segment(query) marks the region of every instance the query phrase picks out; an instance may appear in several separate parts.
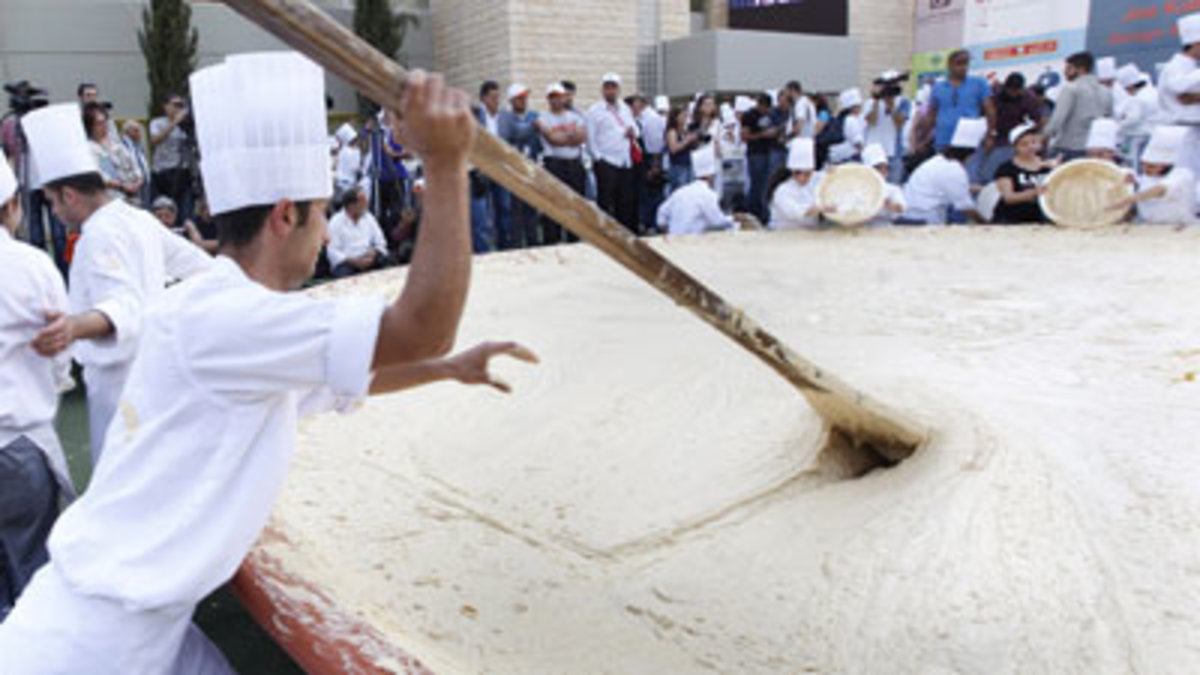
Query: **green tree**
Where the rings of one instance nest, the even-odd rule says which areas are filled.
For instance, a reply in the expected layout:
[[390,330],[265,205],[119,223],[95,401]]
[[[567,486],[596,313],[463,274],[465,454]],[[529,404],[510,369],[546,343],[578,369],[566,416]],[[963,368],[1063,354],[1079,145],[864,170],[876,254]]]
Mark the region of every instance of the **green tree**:
[[191,8],[186,0],[150,0],[142,15],[142,27],[138,32],[138,42],[146,62],[150,91],[148,109],[150,118],[161,115],[161,105],[165,96],[172,93],[186,94],[188,89],[188,78],[195,69],[198,44],[198,31],[191,26]]
[[[391,0],[355,0],[353,19],[353,29],[355,33],[388,57],[394,59],[403,43],[408,28],[417,26],[419,21],[416,15],[406,12],[397,12],[393,10]],[[358,98],[360,112],[367,116],[376,107],[360,94]]]

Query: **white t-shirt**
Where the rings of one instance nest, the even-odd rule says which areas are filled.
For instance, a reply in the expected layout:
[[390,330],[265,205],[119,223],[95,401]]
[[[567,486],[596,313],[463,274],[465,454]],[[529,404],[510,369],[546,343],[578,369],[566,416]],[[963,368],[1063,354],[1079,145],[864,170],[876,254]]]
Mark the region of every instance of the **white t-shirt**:
[[252,280],[230,258],[220,257],[209,272],[169,289],[147,317],[142,345],[106,440],[105,453],[84,496],[61,516],[48,539],[52,564],[75,592],[114,599],[131,611],[193,605],[231,578],[262,530],[283,483],[294,446],[298,415],[323,410],[351,411],[368,392],[372,359],[384,305],[382,299],[317,300],[302,294],[274,292]]
[[1138,177],[1138,190],[1143,191],[1162,185],[1167,187],[1167,194],[1161,198],[1138,202],[1138,221],[1151,224],[1180,225],[1190,225],[1199,222],[1196,215],[1196,176],[1190,169],[1176,166],[1166,176],[1156,177],[1142,175]]
[[801,96],[799,101],[793,106],[792,115],[787,133],[793,133],[799,128],[799,137],[812,138],[815,134],[815,127],[818,115],[815,105],[807,96]]
[[[565,110],[561,113],[547,112],[539,115],[538,120],[540,125],[550,129],[566,129],[570,128],[579,131],[586,131],[586,123],[582,115],[572,110]],[[568,160],[576,160],[581,158],[583,145],[571,146],[557,146],[550,144],[546,136],[542,134],[543,157]]]
[[696,180],[682,188],[671,193],[670,197],[660,206],[656,222],[661,229],[665,229],[672,235],[698,234],[707,231],[733,228],[732,221],[721,211],[718,194],[703,180]]
[[907,219],[921,221],[929,224],[944,224],[948,219],[948,210],[952,207],[961,211],[974,210],[975,203],[971,196],[969,176],[961,163],[947,159],[944,155],[938,154],[921,164],[909,179],[904,192],[908,207],[903,217]]

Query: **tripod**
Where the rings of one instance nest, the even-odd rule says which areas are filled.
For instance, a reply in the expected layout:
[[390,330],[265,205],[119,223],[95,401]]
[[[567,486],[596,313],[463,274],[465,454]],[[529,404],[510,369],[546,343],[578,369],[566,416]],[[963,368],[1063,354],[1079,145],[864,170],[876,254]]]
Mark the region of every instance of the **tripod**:
[[[57,219],[49,208],[43,190],[32,188],[31,153],[27,138],[22,128],[20,116],[14,110],[0,119],[0,127],[9,123],[14,124],[16,140],[19,147],[17,173],[21,203],[25,213],[28,243],[37,248],[45,250],[51,255],[56,266],[65,279],[68,277],[68,264],[66,259],[67,233],[65,225]],[[46,250],[46,226],[47,216],[53,250]]]

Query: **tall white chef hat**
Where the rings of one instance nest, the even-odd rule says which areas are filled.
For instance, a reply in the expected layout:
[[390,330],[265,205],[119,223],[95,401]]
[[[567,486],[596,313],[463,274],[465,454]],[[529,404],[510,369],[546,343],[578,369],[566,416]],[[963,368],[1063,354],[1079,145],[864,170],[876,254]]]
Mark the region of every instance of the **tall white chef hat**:
[[734,104],[734,110],[738,113],[744,113],[754,108],[755,106],[755,100],[751,97],[739,95],[735,97]]
[[354,127],[349,122],[342,124],[335,133],[336,139],[343,145],[347,145],[351,143],[356,139],[358,134]]
[[792,171],[809,171],[814,170],[816,166],[815,157],[815,146],[812,138],[796,138],[789,145],[789,151],[787,163],[787,168]]
[[1107,118],[1098,118],[1092,121],[1085,148],[1089,150],[1093,149],[1117,151],[1119,132],[1119,124],[1115,119]]
[[0,205],[7,203],[10,198],[16,193],[18,184],[15,176],[2,149],[0,149]]
[[1142,162],[1171,165],[1177,164],[1180,150],[1186,142],[1186,138],[1189,131],[1187,127],[1172,125],[1160,125],[1154,129],[1150,140],[1142,154]]
[[1177,23],[1178,30],[1182,44],[1186,46],[1191,44],[1200,43],[1200,11],[1180,18]]
[[862,164],[871,167],[876,167],[880,165],[885,165],[889,163],[889,159],[883,146],[878,143],[873,143],[866,146],[862,153]]
[[708,145],[691,153],[691,162],[694,175],[698,178],[705,178],[715,176],[717,171],[717,161],[714,148],[712,144]]
[[1126,88],[1134,86],[1140,83],[1145,76],[1135,64],[1127,64],[1118,69],[1116,76],[1116,80],[1122,87]]
[[950,146],[958,148],[977,149],[987,134],[987,121],[982,119],[959,118]]
[[654,100],[654,106],[655,110],[665,115],[669,111],[670,105],[670,101],[668,97],[664,95],[657,95]]
[[1114,80],[1117,75],[1117,63],[1115,57],[1103,57],[1096,60],[1096,74],[1098,79],[1103,80]]
[[839,102],[840,110],[846,110],[856,106],[862,105],[863,101],[861,91],[856,87],[842,91],[839,97]]
[[42,108],[29,113],[22,117],[22,127],[31,149],[34,188],[65,178],[90,173],[99,173],[99,166],[89,146],[83,127],[80,107],[75,103],[63,103]]
[[194,103],[198,141],[202,155],[201,168],[211,213],[217,215],[246,207],[272,204],[281,199],[300,201],[329,198],[332,194],[323,71],[314,63],[295,52],[264,52],[229,56],[224,63],[195,72],[190,79]]

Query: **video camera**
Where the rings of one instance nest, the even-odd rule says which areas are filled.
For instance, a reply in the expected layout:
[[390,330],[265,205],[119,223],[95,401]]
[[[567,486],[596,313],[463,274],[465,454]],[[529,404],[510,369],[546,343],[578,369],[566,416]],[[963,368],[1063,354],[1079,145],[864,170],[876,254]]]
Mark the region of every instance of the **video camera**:
[[903,84],[909,80],[910,74],[906,72],[902,73],[892,71],[884,73],[873,81],[877,88],[873,94],[874,98],[892,98],[900,96],[903,91]]
[[27,79],[16,83],[4,85],[4,89],[9,95],[9,109],[18,116],[22,116],[30,111],[47,106],[49,102],[46,90],[34,86]]

